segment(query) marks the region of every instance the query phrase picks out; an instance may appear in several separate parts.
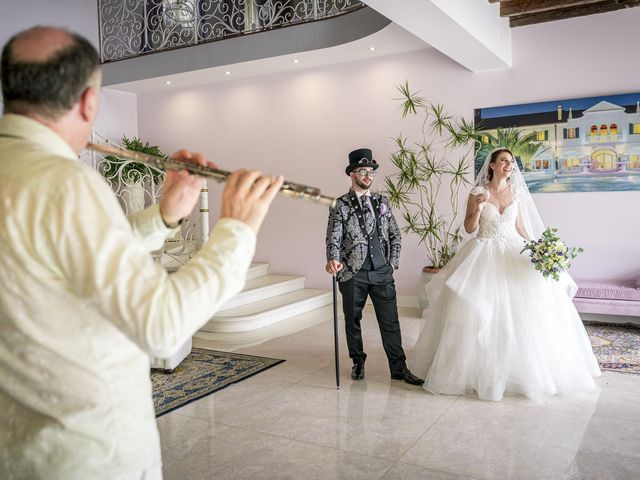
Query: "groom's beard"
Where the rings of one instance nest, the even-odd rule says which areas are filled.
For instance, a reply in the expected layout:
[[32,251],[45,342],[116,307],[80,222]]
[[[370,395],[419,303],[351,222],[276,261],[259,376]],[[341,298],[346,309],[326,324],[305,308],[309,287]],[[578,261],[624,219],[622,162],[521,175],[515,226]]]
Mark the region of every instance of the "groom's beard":
[[368,190],[369,189],[372,182],[368,182],[370,183],[368,184],[361,180],[357,178],[355,178],[355,182],[358,187],[364,190]]

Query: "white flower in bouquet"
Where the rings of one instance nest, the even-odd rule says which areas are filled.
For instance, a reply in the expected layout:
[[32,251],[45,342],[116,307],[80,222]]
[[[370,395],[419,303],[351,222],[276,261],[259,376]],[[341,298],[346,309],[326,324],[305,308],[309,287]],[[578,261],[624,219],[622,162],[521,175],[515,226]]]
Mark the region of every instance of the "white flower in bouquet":
[[580,247],[567,247],[565,243],[556,235],[557,228],[547,228],[542,234],[540,239],[527,242],[521,252],[528,251],[531,258],[531,262],[535,265],[536,270],[540,271],[545,278],[550,277],[557,281],[561,272],[567,270],[571,264],[571,260],[584,250]]

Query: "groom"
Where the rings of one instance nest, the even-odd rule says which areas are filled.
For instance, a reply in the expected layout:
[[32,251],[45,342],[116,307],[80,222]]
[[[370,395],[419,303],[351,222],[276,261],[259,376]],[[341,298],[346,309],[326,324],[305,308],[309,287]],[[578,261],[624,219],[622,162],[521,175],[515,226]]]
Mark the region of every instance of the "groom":
[[398,318],[393,270],[398,268],[401,243],[400,231],[389,207],[388,199],[369,191],[379,164],[373,159],[371,149],[363,148],[351,152],[345,172],[351,178],[351,188],[348,193],[337,199],[336,206],[330,212],[326,236],[327,272],[337,276],[342,297],[349,357],[353,360],[352,379],[359,380],[364,378],[364,364],[367,356],[363,350],[361,328],[362,310],[369,295],[372,301],[381,333],[383,346],[388,359],[392,379],[402,380],[412,385],[421,385],[425,382],[411,373],[406,365],[406,358],[402,346],[400,326]]

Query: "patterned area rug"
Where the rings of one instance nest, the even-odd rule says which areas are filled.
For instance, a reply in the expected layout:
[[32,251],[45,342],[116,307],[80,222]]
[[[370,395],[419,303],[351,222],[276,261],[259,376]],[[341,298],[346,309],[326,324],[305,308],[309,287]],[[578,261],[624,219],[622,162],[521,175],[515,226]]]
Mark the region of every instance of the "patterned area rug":
[[640,375],[640,327],[633,325],[619,325],[600,323],[584,323],[590,338],[594,352],[601,368],[603,370]]
[[153,398],[157,417],[170,412],[193,401],[204,397],[216,391],[243,380],[285,361],[277,359],[194,348],[191,352],[171,374],[166,374],[159,370],[152,370],[151,375],[153,386]]

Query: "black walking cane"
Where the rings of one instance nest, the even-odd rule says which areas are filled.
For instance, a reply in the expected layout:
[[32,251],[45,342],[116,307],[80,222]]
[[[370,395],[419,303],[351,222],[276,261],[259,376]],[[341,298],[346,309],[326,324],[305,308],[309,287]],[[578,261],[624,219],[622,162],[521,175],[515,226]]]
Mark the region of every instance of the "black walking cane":
[[340,386],[339,365],[339,352],[338,329],[338,323],[337,300],[337,281],[336,276],[335,274],[332,275],[333,293],[333,309],[334,331],[334,342],[335,364],[335,368],[337,390]]

